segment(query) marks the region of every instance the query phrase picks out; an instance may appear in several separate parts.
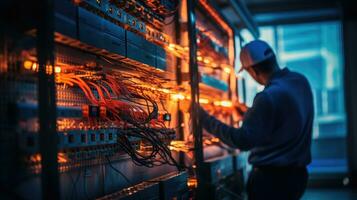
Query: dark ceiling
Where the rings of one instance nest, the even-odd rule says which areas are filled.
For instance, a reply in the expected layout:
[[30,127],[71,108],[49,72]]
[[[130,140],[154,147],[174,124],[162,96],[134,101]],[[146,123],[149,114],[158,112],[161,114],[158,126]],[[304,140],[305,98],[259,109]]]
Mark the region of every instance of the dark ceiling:
[[286,11],[302,10],[309,9],[333,8],[339,7],[342,1],[343,0],[244,0],[245,3],[251,12],[255,14],[258,13]]
[[[247,28],[251,30],[257,30],[257,26],[280,24],[297,23],[340,19],[342,7],[342,5],[349,5],[351,0],[213,0],[226,19],[230,22],[232,26],[238,29]],[[243,16],[239,14],[243,9]],[[241,10],[237,9],[238,6]]]

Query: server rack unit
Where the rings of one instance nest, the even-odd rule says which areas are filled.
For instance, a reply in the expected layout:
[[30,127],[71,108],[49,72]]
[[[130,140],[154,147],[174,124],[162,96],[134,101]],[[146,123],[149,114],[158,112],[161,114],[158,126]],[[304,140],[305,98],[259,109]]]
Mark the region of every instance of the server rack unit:
[[188,18],[188,29],[190,49],[190,72],[192,108],[191,118],[196,119],[192,121],[192,130],[194,141],[195,155],[195,179],[198,183],[196,193],[198,199],[243,199],[243,175],[241,168],[236,164],[238,152],[223,145],[215,138],[213,138],[202,129],[202,125],[196,112],[197,104],[205,108],[222,121],[233,126],[237,122],[232,118],[230,109],[232,101],[239,99],[235,91],[237,86],[235,81],[234,68],[235,53],[234,48],[234,30],[227,20],[218,12],[214,3],[202,0],[200,1],[187,2]]

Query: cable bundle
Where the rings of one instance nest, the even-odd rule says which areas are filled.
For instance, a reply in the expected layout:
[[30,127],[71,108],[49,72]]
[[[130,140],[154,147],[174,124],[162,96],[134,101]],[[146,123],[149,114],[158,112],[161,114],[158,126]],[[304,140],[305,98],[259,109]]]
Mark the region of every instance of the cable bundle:
[[[133,78],[127,78],[117,75],[116,76],[107,74],[103,75],[101,79],[92,79],[83,75],[71,73],[62,73],[57,75],[57,82],[79,87],[91,104],[105,107],[108,113],[105,119],[111,121],[120,126],[120,122],[124,122],[131,127],[127,129],[124,129],[118,133],[118,142],[122,148],[132,159],[134,163],[141,166],[152,167],[164,164],[174,165],[179,169],[179,165],[172,156],[171,152],[164,140],[168,139],[170,129],[166,128],[164,123],[158,120],[159,105],[153,99],[161,98],[159,93],[147,90],[133,82]],[[141,141],[140,149],[133,145],[131,140],[138,139]],[[144,146],[149,148],[142,149]]]

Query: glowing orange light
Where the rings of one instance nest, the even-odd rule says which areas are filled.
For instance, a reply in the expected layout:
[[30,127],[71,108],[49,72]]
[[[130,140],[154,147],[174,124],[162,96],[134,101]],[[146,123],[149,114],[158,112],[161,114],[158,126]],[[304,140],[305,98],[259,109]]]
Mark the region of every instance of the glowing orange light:
[[170,143],[170,145],[175,145],[184,144],[185,142],[186,141],[176,140],[172,140]]
[[208,0],[199,0],[199,2],[208,12],[220,26],[221,26],[228,32],[230,36],[233,35],[233,31],[232,30],[226,22],[221,17],[217,12],[211,5],[212,4],[208,3]]
[[73,0],[73,3],[77,5],[83,1],[81,0]]
[[68,160],[65,154],[60,152],[60,154],[59,152],[57,157],[58,159],[59,164],[60,163],[67,163],[68,161]]
[[170,92],[170,90],[169,90],[165,88],[164,89],[160,89],[158,90],[164,93],[169,94]]
[[175,47],[176,45],[172,43],[170,43],[168,47],[168,48],[170,51],[174,51],[175,49]]
[[233,105],[231,101],[216,101],[212,103],[216,106],[227,107],[232,107],[232,105]]
[[32,70],[35,71],[37,70],[37,65],[38,64],[34,63],[32,65]]
[[200,56],[198,56],[197,59],[198,61],[202,61],[204,59]]
[[232,107],[232,102],[230,101],[221,101],[221,103],[220,103],[222,107]]
[[209,102],[209,100],[208,99],[200,98],[199,101],[200,104],[208,104]]
[[55,73],[61,73],[61,67],[59,66],[55,66],[55,71],[54,69]]
[[209,64],[211,61],[208,59],[206,58],[202,61],[206,64]]
[[230,67],[225,67],[223,68],[224,72],[229,73],[227,74],[231,73],[231,71]]
[[187,186],[190,188],[196,188],[197,186],[197,179],[195,178],[189,178],[187,182]]
[[170,142],[169,149],[171,150],[185,152],[189,152],[189,150],[188,146],[187,146],[185,141],[178,140],[174,140]]
[[170,97],[174,100],[184,100],[185,98],[185,96],[183,94],[179,93],[175,94],[174,94]]
[[212,143],[210,140],[204,140],[204,144],[209,145],[213,144]]
[[30,70],[31,70],[33,63],[32,61],[25,61],[23,65],[25,69]]

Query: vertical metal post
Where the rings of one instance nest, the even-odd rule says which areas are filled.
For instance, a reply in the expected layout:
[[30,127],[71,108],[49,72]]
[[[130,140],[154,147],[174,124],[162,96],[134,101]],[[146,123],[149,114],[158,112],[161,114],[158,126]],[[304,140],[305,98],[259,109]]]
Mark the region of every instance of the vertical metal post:
[[38,9],[36,14],[37,20],[37,53],[39,65],[38,82],[38,93],[39,115],[39,121],[40,127],[39,134],[39,138],[41,161],[41,165],[42,169],[41,173],[42,199],[60,199],[59,186],[59,179],[57,157],[57,144],[56,121],[56,96],[54,74],[54,15],[53,0],[38,0]]
[[357,154],[357,105],[355,102],[357,101],[357,82],[356,78],[357,74],[357,60],[355,50],[357,43],[357,39],[355,36],[357,29],[357,17],[353,8],[346,3],[342,4],[343,13],[342,26],[344,57],[345,68],[344,69],[344,80],[345,98],[347,121],[347,146],[348,164],[350,180],[350,183],[353,188],[357,188],[357,162],[356,158]]
[[[243,91],[242,92],[243,99],[243,103],[247,103],[246,100],[246,87],[245,78],[242,78],[242,87],[241,87]],[[240,45],[240,48],[244,47],[243,46],[243,42],[244,40],[240,33],[238,33]]]
[[[184,140],[184,129],[182,125],[184,122],[184,114],[180,109],[180,104],[181,103],[177,102],[178,113],[177,114],[177,122],[179,129],[178,127],[177,134],[178,132],[178,137],[180,140]],[[181,44],[181,31],[180,16],[180,12],[178,11],[174,17],[175,17],[175,35],[176,41],[174,41],[178,44]],[[182,85],[182,63],[180,58],[177,58],[176,65],[176,82],[178,86],[181,85]],[[183,166],[185,165],[185,153],[183,152],[179,152],[179,164]]]
[[196,172],[198,184],[197,193],[197,199],[202,199],[203,195],[204,181],[204,174],[202,174],[202,166],[204,159],[203,155],[202,132],[202,126],[199,117],[199,76],[197,60],[197,49],[196,26],[196,19],[195,12],[196,0],[187,0],[187,11],[188,21],[187,26],[189,41],[189,69],[191,92],[191,109],[192,129],[194,137],[195,158]]
[[[228,81],[227,80],[228,84],[228,98],[231,102],[235,103],[233,101],[232,89],[231,78],[231,74],[229,74]],[[229,117],[229,123],[232,127],[233,125],[233,117],[231,114]],[[233,67],[233,72],[231,73],[234,73],[234,69]]]

